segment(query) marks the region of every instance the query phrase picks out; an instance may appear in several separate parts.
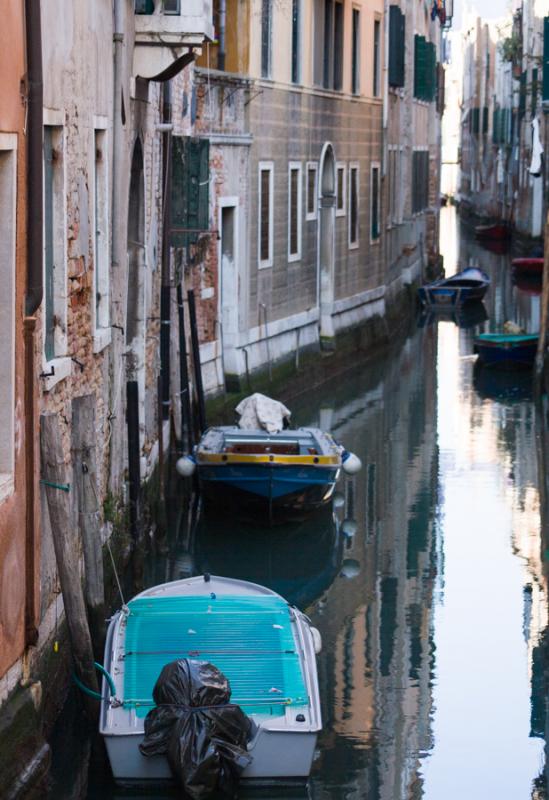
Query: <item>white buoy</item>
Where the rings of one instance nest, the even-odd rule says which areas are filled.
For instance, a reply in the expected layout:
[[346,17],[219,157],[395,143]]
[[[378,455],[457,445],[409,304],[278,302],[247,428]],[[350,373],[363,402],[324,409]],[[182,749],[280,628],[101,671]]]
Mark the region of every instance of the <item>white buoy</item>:
[[333,507],[335,508],[339,508],[343,507],[345,503],[345,499],[343,494],[339,492],[334,492],[333,496],[332,497]]
[[322,648],[322,640],[321,635],[317,628],[311,626],[310,629],[312,635],[314,650],[317,655],[321,652]]
[[357,524],[355,520],[349,519],[345,519],[341,526],[341,530],[344,535],[349,538],[354,537],[357,531]]
[[196,468],[196,464],[194,460],[191,456],[186,455],[178,459],[176,463],[176,469],[179,474],[184,477],[190,477],[194,472]]
[[360,562],[355,559],[345,559],[342,564],[340,575],[341,577],[349,579],[356,577],[360,572]]
[[345,453],[343,456],[343,461],[342,465],[343,469],[346,474],[353,475],[358,473],[362,467],[362,463],[359,457],[349,451],[345,451]]

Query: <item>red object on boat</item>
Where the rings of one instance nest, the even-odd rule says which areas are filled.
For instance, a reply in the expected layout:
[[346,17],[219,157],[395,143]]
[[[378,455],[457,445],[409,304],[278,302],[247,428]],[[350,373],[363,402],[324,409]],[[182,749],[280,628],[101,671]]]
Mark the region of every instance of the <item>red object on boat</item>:
[[541,275],[543,271],[544,257],[523,257],[521,258],[516,258],[511,261],[512,265],[518,272]]
[[482,239],[506,239],[510,237],[511,233],[509,226],[505,223],[496,223],[489,225],[477,225],[475,228],[475,237]]

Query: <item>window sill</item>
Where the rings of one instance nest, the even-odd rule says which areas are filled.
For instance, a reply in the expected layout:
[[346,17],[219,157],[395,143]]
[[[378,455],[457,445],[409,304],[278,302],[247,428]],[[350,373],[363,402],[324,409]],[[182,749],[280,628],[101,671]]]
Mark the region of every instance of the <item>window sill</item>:
[[258,265],[258,269],[261,270],[272,268],[273,264],[273,263],[272,259],[268,261],[259,261]]
[[6,473],[0,473],[0,503],[2,503],[12,495],[14,490],[14,479],[12,474]]
[[301,261],[301,253],[296,253],[298,254],[288,254],[288,263],[293,263]]
[[335,216],[338,218],[345,217],[346,215],[346,210],[344,209],[342,210],[336,210]]
[[70,357],[59,357],[45,363],[43,367],[43,373],[48,373],[53,370],[53,374],[42,375],[43,386],[44,392],[49,392],[55,385],[69,376],[72,371],[72,363]]
[[305,221],[316,221],[317,219],[317,214],[315,213],[313,214],[307,214],[305,218]]
[[93,353],[97,354],[104,350],[107,346],[111,344],[112,332],[110,327],[108,328],[100,328],[95,330],[93,338]]
[[351,250],[357,250],[359,247],[359,243],[357,240],[356,242],[348,244],[348,249]]

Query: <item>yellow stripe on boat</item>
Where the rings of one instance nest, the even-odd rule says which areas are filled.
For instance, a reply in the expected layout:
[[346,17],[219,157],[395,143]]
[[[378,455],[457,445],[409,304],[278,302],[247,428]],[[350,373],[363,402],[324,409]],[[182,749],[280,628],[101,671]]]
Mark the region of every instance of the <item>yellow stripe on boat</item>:
[[338,455],[329,456],[315,455],[290,455],[268,454],[254,455],[256,454],[237,454],[231,453],[217,454],[208,454],[201,452],[197,452],[197,463],[222,464],[259,464],[266,463],[281,464],[299,466],[341,466],[341,457]]

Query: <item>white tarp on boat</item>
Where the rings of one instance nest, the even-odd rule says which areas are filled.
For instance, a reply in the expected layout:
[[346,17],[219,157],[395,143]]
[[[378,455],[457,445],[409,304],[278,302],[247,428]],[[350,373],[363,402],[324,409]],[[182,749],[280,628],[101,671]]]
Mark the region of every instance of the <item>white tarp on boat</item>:
[[284,429],[284,419],[290,420],[291,412],[280,402],[270,398],[260,393],[254,393],[254,394],[242,400],[235,409],[240,416],[239,427],[246,430],[265,430],[269,433],[276,433]]

